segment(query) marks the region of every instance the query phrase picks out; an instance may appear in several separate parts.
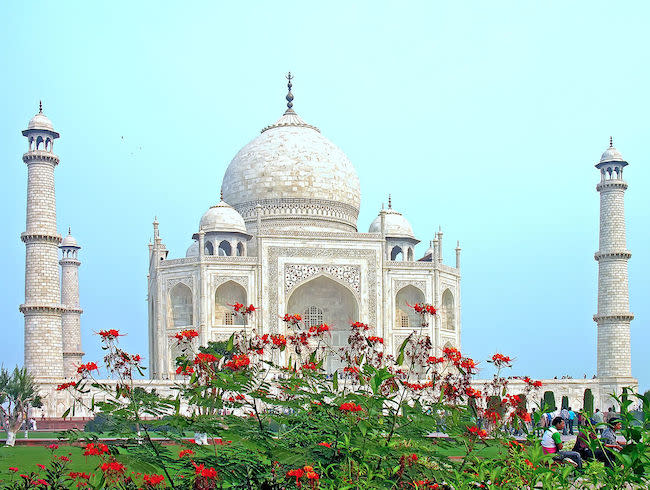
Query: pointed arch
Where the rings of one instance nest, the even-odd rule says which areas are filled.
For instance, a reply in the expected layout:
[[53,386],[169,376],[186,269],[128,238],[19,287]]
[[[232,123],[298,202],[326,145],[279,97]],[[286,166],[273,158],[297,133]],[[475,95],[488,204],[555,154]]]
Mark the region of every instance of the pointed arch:
[[205,252],[206,255],[214,255],[214,248],[213,244],[209,241],[207,241],[204,246],[205,248],[204,252]]
[[[347,346],[351,329],[350,324],[359,320],[359,305],[355,296],[349,288],[325,275],[318,275],[294,289],[288,299],[285,312],[291,314],[298,313],[302,315],[306,312],[309,316],[308,321],[316,324],[325,323],[330,326],[331,342],[334,352],[338,352],[339,348]],[[326,369],[331,372],[342,367],[342,363],[336,354],[332,354],[326,361]]]
[[245,251],[244,246],[242,242],[238,242],[236,250],[237,250],[237,256],[243,256],[245,255]]
[[419,327],[421,323],[421,317],[408,305],[414,305],[417,303],[423,303],[425,299],[424,293],[418,288],[412,285],[407,285],[399,290],[395,297],[395,311],[396,315],[395,320],[395,325],[398,327],[413,328]]
[[193,325],[193,303],[192,292],[190,288],[184,284],[178,283],[170,290],[170,299],[172,311],[173,327],[185,327]]
[[244,316],[239,315],[235,315],[231,305],[238,303],[245,305],[247,304],[247,294],[244,287],[231,280],[222,284],[215,290],[214,325],[221,326],[242,325],[246,324]]
[[414,259],[414,255],[413,248],[411,247],[409,247],[407,251],[407,260],[409,261],[413,261]]
[[390,254],[391,260],[396,261],[404,260],[403,259],[403,252],[402,248],[398,246],[394,246],[391,250]]
[[219,243],[218,250],[218,255],[221,256],[231,256],[232,254],[232,247],[230,243],[226,240],[224,240]]
[[448,287],[443,293],[442,298],[442,327],[448,330],[455,330],[456,326],[455,311],[455,303],[453,294]]

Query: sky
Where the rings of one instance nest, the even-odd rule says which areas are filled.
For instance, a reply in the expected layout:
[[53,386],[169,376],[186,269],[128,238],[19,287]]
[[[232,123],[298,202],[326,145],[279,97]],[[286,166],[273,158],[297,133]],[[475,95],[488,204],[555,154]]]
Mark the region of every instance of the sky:
[[[96,331],[117,327],[128,335],[121,340],[127,349],[147,355],[146,281],[153,216],[157,216],[171,258],[183,257],[202,214],[217,201],[224,170],[238,150],[283,113],[287,70],[293,73],[294,110],[346,153],[359,174],[363,194],[358,229],[365,232],[391,192],[393,207],[405,215],[421,242],[415,255],[422,256],[439,225],[442,229],[445,263],[453,265],[456,240],[462,248],[462,351],[480,361],[498,351],[516,358],[512,375],[592,377],[596,369],[596,307],[599,198],[595,188],[600,176],[594,167],[610,138],[630,164],[625,170],[627,243],[632,253],[629,268],[633,373],[643,390],[650,389],[650,283],[650,176],[648,134],[650,72],[648,2],[334,2],[6,2],[0,4],[0,108],[0,204],[1,242],[0,320],[5,333],[0,348],[0,362],[9,367],[23,362],[23,317],[17,308],[24,300],[24,245],[19,238],[25,227],[26,167],[20,160],[28,145],[20,133],[37,110],[39,99],[61,137],[53,147],[62,160],[56,170],[57,211],[60,234],[70,226],[81,247],[80,279],[83,343],[87,361],[102,358]],[[492,374],[484,361],[483,377]]]

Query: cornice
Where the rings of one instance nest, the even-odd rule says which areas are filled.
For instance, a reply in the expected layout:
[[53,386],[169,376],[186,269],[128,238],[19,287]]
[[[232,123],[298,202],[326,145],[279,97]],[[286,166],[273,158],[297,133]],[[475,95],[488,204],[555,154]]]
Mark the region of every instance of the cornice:
[[23,232],[20,237],[24,243],[39,242],[48,242],[53,243],[57,245],[62,241],[62,237],[59,235],[50,234],[42,233],[35,233]]
[[599,251],[594,254],[594,259],[597,261],[604,258],[610,258],[627,259],[631,258],[631,252],[627,250],[623,251],[609,252],[601,252]]
[[50,163],[55,166],[59,164],[59,157],[52,153],[40,150],[27,152],[23,156],[23,162],[27,164],[32,163]]

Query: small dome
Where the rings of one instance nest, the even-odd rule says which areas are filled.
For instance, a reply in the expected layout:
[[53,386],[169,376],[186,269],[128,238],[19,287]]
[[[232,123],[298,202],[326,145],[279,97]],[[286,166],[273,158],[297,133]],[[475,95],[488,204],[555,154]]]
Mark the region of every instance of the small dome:
[[602,155],[599,163],[612,162],[625,162],[621,154],[617,149],[613,147],[609,147]]
[[67,236],[63,238],[63,239],[60,245],[61,248],[65,247],[80,248],[77,243],[75,239],[71,234],[69,228],[69,232]]
[[200,220],[199,229],[205,232],[232,232],[248,234],[245,225],[244,220],[240,214],[228,204],[222,200],[217,205],[210,207]]
[[194,240],[192,244],[188,248],[186,252],[186,257],[195,257],[199,255],[199,244],[197,240]]
[[[403,215],[391,208],[385,210],[385,235],[388,237],[395,237],[415,239],[411,225]],[[381,212],[371,224],[369,229],[369,233],[381,233]]]
[[53,125],[49,118],[42,113],[39,112],[29,121],[28,126],[28,130],[45,130],[54,132]]

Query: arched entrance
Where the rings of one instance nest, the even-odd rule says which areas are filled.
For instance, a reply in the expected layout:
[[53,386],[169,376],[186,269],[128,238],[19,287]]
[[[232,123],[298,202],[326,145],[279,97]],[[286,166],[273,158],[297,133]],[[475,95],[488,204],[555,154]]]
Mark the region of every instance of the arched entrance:
[[[326,323],[331,327],[331,345],[336,352],[342,347],[347,346],[351,329],[350,324],[359,320],[359,309],[357,300],[349,289],[341,284],[325,276],[318,276],[295,289],[288,300],[286,312],[290,314],[300,314],[308,325]],[[336,355],[330,355],[326,361],[325,367],[328,373],[341,368],[343,364]]]

